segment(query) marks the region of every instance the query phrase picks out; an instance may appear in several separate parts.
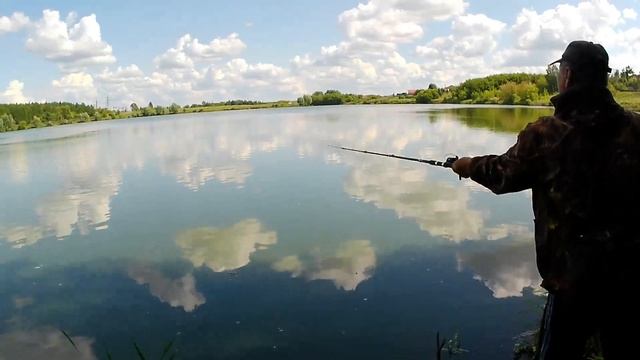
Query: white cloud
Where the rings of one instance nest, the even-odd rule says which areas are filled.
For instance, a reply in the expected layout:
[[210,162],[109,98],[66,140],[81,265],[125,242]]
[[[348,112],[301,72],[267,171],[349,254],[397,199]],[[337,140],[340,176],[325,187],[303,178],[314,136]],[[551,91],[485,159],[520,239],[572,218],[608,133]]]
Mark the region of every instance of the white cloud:
[[632,20],[636,20],[637,18],[637,13],[634,9],[630,8],[627,8],[623,9],[623,17],[626,19]]
[[515,24],[510,28],[514,38],[514,44],[497,57],[503,61],[503,66],[536,66],[541,71],[545,65],[559,57],[566,47],[568,43],[574,40],[588,40],[603,44],[608,50],[614,49],[618,45],[619,31],[618,27],[624,23],[623,13],[607,0],[592,0],[580,2],[576,5],[562,4],[539,13],[534,10],[524,9],[517,16]]
[[425,67],[434,82],[448,84],[463,80],[469,77],[478,76],[491,71],[489,55],[495,50],[498,44],[497,38],[504,32],[506,24],[490,18],[483,14],[468,14],[454,18],[452,25],[452,31],[450,35],[435,38],[425,45],[416,47],[416,53],[424,59]]
[[57,80],[52,80],[52,87],[62,94],[61,98],[67,101],[91,103],[96,100],[97,92],[95,87],[93,78],[90,74],[83,72],[79,72],[75,73],[70,73]]
[[186,34],[179,39],[175,48],[171,48],[154,60],[157,67],[161,69],[188,69],[193,68],[195,62],[218,60],[223,58],[237,55],[241,53],[246,47],[245,43],[240,39],[238,33],[233,33],[224,38],[216,38],[212,40],[207,44],[202,44],[197,38],[193,38],[190,34]]
[[16,32],[21,30],[27,26],[30,22],[30,19],[21,12],[14,12],[10,17],[4,16],[0,16],[0,35],[11,32]]
[[[42,19],[34,23],[26,44],[27,49],[59,64],[62,68],[75,69],[81,66],[114,63],[116,59],[112,52],[112,48],[109,44],[102,40],[101,29],[95,14],[83,17],[76,23],[69,24],[61,20],[59,11],[51,10],[44,10]],[[75,16],[70,16],[67,20],[73,21]]]
[[345,32],[346,39],[338,44],[321,47],[319,55],[313,57],[309,54],[295,57],[292,61],[292,67],[308,91],[335,88],[348,92],[369,93],[389,93],[423,86],[429,76],[421,64],[410,61],[398,51],[398,45],[413,42],[425,35],[424,25],[431,22],[445,20],[463,13],[467,4],[460,0],[451,1],[433,0],[397,0],[387,1],[371,0],[365,4],[361,4],[340,14],[338,19]]
[[30,101],[28,97],[24,95],[23,91],[24,87],[24,83],[18,80],[12,80],[8,85],[4,92],[0,93],[0,103],[26,103]]
[[[637,12],[634,8],[618,8],[609,0],[584,0],[576,4],[561,4],[546,10],[522,9],[510,24],[490,18],[490,14],[466,13],[467,3],[461,0],[370,0],[337,14],[338,26],[344,30],[343,40],[320,47],[317,51],[294,56],[288,65],[251,61],[239,56],[248,47],[236,32],[203,41],[188,33],[177,39],[175,45],[153,59],[154,70],[142,72],[146,64],[113,67],[95,71],[86,65],[114,63],[115,59],[111,46],[102,39],[100,28],[95,15],[80,17],[72,11],[64,19],[56,10],[44,10],[41,20],[31,21],[21,13],[0,17],[0,33],[26,29],[28,49],[58,63],[64,72],[83,73],[93,77],[94,87],[120,107],[136,102],[168,105],[173,102],[182,104],[238,98],[262,100],[294,99],[303,93],[327,89],[336,89],[346,92],[387,94],[423,87],[432,82],[444,87],[467,79],[502,72],[543,72],[547,63],[558,58],[569,42],[578,38],[601,42],[611,54],[611,68],[621,68],[628,65],[640,69],[640,28],[636,26]],[[92,90],[82,92],[62,91],[56,86],[48,99],[94,102],[96,92]],[[450,31],[435,37],[430,36],[430,27],[436,22],[450,23]]]
[[105,68],[102,73],[98,74],[96,77],[98,80],[109,83],[121,83],[131,81],[137,81],[141,79],[144,75],[143,71],[135,64],[133,64],[124,67],[118,66],[115,71]]
[[339,21],[350,40],[360,40],[384,43],[402,43],[411,42],[421,37],[424,33],[422,23],[434,20],[443,20],[463,12],[466,5],[462,0],[394,0],[390,1],[372,0],[365,4],[360,4],[356,7],[346,11],[339,15]]

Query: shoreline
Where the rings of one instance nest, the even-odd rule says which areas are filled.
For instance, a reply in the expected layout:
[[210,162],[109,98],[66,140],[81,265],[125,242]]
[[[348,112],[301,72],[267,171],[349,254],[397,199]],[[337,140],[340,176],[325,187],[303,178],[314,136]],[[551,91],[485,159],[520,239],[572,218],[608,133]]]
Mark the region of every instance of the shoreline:
[[289,108],[321,108],[331,106],[376,106],[393,105],[398,106],[417,105],[421,106],[428,105],[444,106],[451,105],[458,107],[501,108],[548,108],[551,106],[545,105],[513,105],[491,104],[471,104],[449,103],[434,103],[430,104],[410,103],[378,103],[372,104],[356,103],[332,105],[301,106],[294,103],[293,104],[285,105],[281,103],[267,103],[260,105],[232,105],[192,108],[186,109],[180,112],[174,113],[160,114],[144,116],[145,115],[132,115],[132,112],[125,112],[121,113],[122,116],[117,118],[103,119],[38,127],[33,127],[26,129],[13,130],[0,132],[0,138],[5,134],[14,134],[32,130],[50,128],[58,128],[68,126],[122,120],[128,120],[150,118],[159,118],[174,115],[178,115],[235,111],[262,110]]
[[[379,103],[348,103],[333,105],[315,105],[303,106],[299,105],[294,101],[278,101],[258,104],[244,105],[218,105],[195,107],[183,107],[180,112],[149,115],[142,115],[141,111],[135,112],[131,111],[119,113],[117,118],[100,119],[71,123],[50,125],[16,130],[4,131],[0,132],[0,137],[4,134],[19,133],[25,131],[44,128],[49,128],[117,120],[122,120],[142,118],[157,118],[172,115],[176,115],[233,111],[260,110],[288,108],[321,108],[327,106],[350,106],[367,105],[371,106],[388,105],[396,105],[400,106],[413,105],[453,105],[457,107],[502,108],[552,108],[552,105],[546,104],[517,105],[466,103],[458,103],[436,102],[429,104],[424,104],[412,102],[401,102],[395,103],[391,102]],[[627,103],[625,97],[622,99],[616,99],[626,110],[640,112],[640,104],[631,103]]]

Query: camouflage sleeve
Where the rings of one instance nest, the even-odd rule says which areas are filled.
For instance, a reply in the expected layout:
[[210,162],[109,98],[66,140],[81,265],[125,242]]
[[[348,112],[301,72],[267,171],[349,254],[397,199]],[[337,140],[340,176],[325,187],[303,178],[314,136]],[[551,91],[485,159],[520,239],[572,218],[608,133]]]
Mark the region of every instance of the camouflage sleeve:
[[550,149],[560,138],[565,132],[567,125],[552,117],[543,117],[537,121],[529,124],[520,132],[516,143],[502,155],[493,155],[481,156],[472,158],[470,168],[471,179],[486,187],[497,194],[521,191],[533,187],[542,176],[545,169],[545,158]]

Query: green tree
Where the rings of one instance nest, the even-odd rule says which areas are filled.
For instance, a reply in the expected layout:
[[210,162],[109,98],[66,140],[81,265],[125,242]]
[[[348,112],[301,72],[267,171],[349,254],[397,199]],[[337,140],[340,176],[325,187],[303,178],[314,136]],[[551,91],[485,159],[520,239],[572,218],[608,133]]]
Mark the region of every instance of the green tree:
[[83,113],[79,113],[77,117],[79,123],[80,122],[87,122],[91,121],[91,118],[89,114],[85,112],[81,112]]
[[634,76],[635,74],[633,69],[629,66],[627,66],[621,71],[620,76],[625,80],[630,78]]
[[547,82],[547,90],[549,94],[553,94],[557,92],[558,92],[558,82],[559,68],[554,63],[554,65],[547,67],[545,78]]
[[430,88],[428,89],[420,90],[416,95],[416,102],[418,103],[429,104],[440,97],[440,91],[436,88]]
[[139,108],[138,106],[135,102],[130,105],[131,111],[136,112],[140,109]]

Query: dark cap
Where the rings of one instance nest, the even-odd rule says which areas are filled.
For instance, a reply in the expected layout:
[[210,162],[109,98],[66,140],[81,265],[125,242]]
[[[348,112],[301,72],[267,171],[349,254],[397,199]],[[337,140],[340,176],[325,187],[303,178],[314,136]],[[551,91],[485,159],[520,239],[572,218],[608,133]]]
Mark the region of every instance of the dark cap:
[[595,70],[600,70],[608,72],[612,72],[608,65],[609,58],[606,51],[602,45],[586,41],[573,41],[568,45],[561,58],[548,65],[562,62],[566,62],[577,67],[589,67]]

